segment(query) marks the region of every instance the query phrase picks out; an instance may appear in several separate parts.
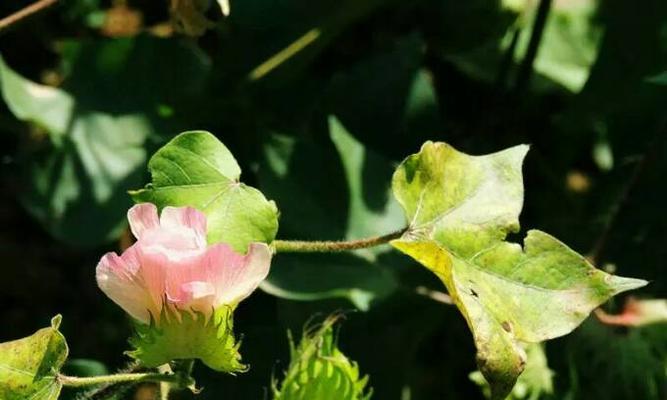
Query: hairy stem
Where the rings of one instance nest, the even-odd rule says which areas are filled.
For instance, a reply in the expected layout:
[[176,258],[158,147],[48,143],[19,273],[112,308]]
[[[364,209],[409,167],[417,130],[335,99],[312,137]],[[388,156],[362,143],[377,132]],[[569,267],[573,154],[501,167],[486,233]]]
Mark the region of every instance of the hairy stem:
[[276,253],[283,252],[340,252],[373,247],[387,243],[392,240],[400,237],[408,228],[404,228],[386,235],[355,240],[345,241],[305,241],[277,240],[273,241],[272,246]]
[[77,388],[105,384],[128,383],[153,382],[167,382],[176,384],[183,387],[188,386],[191,382],[191,378],[178,374],[144,373],[119,373],[121,374],[104,375],[88,377],[75,377],[63,375],[59,375],[58,379],[62,385]]

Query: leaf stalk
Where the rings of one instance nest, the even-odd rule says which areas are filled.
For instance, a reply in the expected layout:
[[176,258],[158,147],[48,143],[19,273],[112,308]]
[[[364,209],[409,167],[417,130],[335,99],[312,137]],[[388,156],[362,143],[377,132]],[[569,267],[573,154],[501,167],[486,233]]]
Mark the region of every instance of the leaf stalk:
[[404,228],[385,235],[347,241],[310,241],[288,240],[276,240],[272,242],[272,248],[275,253],[315,253],[319,252],[326,253],[348,251],[373,247],[385,244],[392,240],[396,239],[402,236],[408,228]]

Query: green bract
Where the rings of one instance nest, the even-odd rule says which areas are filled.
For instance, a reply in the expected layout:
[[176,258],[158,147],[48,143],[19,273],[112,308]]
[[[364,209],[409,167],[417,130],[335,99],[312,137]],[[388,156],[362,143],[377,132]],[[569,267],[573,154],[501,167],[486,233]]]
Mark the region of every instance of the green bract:
[[208,243],[224,242],[231,245],[236,251],[245,252],[250,242],[263,242],[270,243],[275,237],[278,226],[278,213],[275,203],[266,199],[261,192],[238,181],[241,171],[234,157],[224,145],[210,133],[202,131],[191,131],[180,134],[159,150],[151,157],[148,166],[152,176],[152,183],[141,189],[130,193],[136,202],[150,202],[155,204],[161,209],[166,206],[192,206],[205,213],[208,221]]
[[241,364],[241,356],[238,351],[241,342],[236,342],[233,333],[233,309],[228,306],[221,306],[210,317],[198,312],[175,310],[163,311],[159,323],[154,321],[149,325],[137,324],[135,336],[130,339],[131,344],[135,347],[135,351],[127,352],[130,356],[138,360],[147,367],[157,367],[173,360],[184,359],[199,359],[206,365],[215,370],[229,373],[246,372],[247,366]]
[[329,317],[321,326],[309,332],[307,328],[299,345],[295,346],[290,334],[290,345],[291,361],[283,381],[279,388],[275,380],[273,384],[274,400],[367,400],[371,398],[372,390],[366,388],[368,381],[368,376],[360,377],[358,365],[347,358],[337,347],[337,339],[334,327],[337,317]]
[[68,347],[64,337],[58,330],[62,317],[58,315],[51,320],[51,327],[40,329],[31,336],[21,339],[0,344],[0,399],[7,400],[54,400],[58,398],[63,385],[58,381],[57,376],[68,355]]
[[567,334],[579,325],[593,309],[615,294],[645,285],[646,281],[613,276],[596,269],[583,257],[548,234],[538,231],[529,231],[522,247],[518,244],[504,241],[507,233],[519,231],[518,217],[522,207],[523,193],[521,166],[528,147],[519,146],[485,156],[469,156],[444,143],[426,142],[419,153],[408,157],[399,167],[393,176],[393,191],[406,213],[409,223],[408,231],[399,239],[392,241],[393,246],[417,260],[436,274],[443,282],[468,323],[475,339],[479,368],[491,385],[494,398],[503,399],[511,390],[527,360],[521,342],[535,343]]

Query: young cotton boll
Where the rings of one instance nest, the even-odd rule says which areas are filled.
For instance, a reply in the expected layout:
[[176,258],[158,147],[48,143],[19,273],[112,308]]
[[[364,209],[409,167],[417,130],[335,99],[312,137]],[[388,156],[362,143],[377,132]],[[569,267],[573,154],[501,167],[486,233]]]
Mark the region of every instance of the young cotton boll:
[[[218,362],[206,359],[213,356],[202,349],[213,348],[226,348],[234,359],[239,358],[231,334],[231,316],[237,304],[251,294],[268,275],[272,253],[265,243],[251,243],[245,255],[235,252],[229,245],[222,243],[206,246],[207,223],[205,214],[191,207],[165,207],[159,218],[156,206],[147,202],[133,206],[128,212],[129,224],[137,242],[119,256],[115,253],[108,253],[101,258],[96,271],[97,283],[104,293],[142,325],[139,335],[133,341],[137,348],[133,355],[149,364],[169,361],[173,358],[200,358],[214,369],[225,370]],[[159,348],[158,342],[170,348],[170,354],[154,354],[148,347]],[[227,347],[215,342],[224,339]]]

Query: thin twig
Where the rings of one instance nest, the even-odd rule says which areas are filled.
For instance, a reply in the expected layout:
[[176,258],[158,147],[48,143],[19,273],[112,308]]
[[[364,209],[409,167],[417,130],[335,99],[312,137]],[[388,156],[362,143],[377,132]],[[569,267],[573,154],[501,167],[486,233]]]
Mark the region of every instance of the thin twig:
[[4,18],[0,19],[0,34],[4,33],[7,30],[15,24],[39,12],[44,10],[58,2],[58,0],[40,0]]

